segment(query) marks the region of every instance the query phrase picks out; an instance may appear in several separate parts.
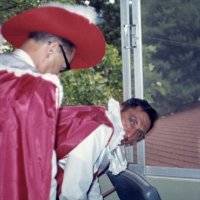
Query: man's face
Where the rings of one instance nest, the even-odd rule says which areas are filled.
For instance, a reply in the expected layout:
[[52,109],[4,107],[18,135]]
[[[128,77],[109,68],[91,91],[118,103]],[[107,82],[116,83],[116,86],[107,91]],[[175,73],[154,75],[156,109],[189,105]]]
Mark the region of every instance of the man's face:
[[134,143],[144,138],[145,135],[148,131],[150,127],[151,123],[151,122],[147,113],[143,111],[141,107],[137,107],[135,108],[131,108],[124,110],[122,108],[121,114],[122,124],[124,128],[124,130],[126,134],[123,141],[122,140],[122,144],[127,144]]

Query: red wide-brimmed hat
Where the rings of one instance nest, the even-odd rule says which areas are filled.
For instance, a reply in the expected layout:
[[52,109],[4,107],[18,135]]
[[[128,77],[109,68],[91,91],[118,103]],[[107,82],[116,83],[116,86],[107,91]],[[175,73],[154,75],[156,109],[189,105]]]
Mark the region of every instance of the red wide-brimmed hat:
[[76,52],[74,57],[71,63],[71,69],[82,69],[92,67],[96,65],[100,62],[103,57],[105,53],[105,40],[103,35],[99,28],[93,23],[88,20],[88,18],[60,7],[52,6],[46,6],[32,9],[23,12],[11,18],[2,25],[2,34],[6,40],[16,48],[19,48],[27,39],[30,32],[44,32],[52,34],[61,37],[70,41],[76,46]]

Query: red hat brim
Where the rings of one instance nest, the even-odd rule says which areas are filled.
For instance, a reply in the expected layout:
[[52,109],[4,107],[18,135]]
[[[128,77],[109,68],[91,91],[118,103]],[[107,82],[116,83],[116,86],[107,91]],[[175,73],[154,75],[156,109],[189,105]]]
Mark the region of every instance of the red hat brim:
[[42,7],[29,10],[23,12],[13,17],[7,21],[2,25],[2,34],[6,40],[16,48],[19,48],[27,39],[30,32],[45,32],[59,36],[72,42],[76,47],[76,52],[74,57],[71,63],[71,69],[82,69],[91,67],[96,65],[100,62],[103,57],[105,53],[105,40],[103,35],[99,28],[94,24],[89,22],[89,20],[82,16],[68,11],[62,8],[48,6],[50,7]]

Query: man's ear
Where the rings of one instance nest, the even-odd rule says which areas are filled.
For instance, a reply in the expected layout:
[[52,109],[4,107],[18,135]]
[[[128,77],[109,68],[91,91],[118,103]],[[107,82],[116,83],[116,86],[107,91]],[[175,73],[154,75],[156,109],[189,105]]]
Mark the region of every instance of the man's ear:
[[47,53],[50,55],[51,54],[53,54],[58,51],[58,46],[59,46],[58,42],[52,42],[48,43]]

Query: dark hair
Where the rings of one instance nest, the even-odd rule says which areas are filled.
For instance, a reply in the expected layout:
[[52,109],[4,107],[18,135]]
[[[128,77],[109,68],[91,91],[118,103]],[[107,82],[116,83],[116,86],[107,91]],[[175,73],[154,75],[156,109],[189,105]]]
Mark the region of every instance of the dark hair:
[[47,41],[51,39],[57,40],[61,42],[61,44],[65,46],[69,51],[69,52],[73,52],[72,51],[75,46],[71,41],[70,43],[70,41],[58,36],[44,32],[30,32],[28,37],[33,39],[37,41]]
[[126,109],[132,108],[141,107],[143,111],[147,113],[151,121],[151,123],[150,127],[148,131],[152,129],[154,125],[155,122],[158,118],[159,117],[157,111],[145,100],[136,98],[133,98],[129,99],[125,101],[121,104],[123,107],[123,111],[128,110]]

